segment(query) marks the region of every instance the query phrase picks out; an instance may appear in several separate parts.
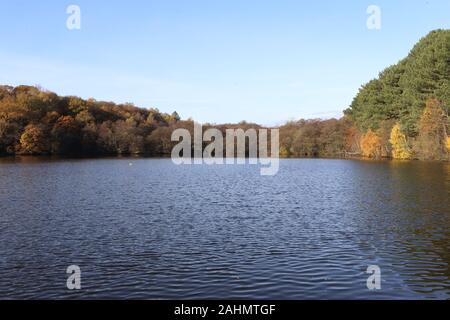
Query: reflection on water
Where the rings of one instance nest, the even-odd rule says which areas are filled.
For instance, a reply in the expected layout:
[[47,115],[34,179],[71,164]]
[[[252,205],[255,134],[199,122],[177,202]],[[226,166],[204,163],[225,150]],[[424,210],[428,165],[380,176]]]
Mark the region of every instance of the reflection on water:
[[[450,248],[450,163],[319,160],[282,160],[278,176],[261,177],[257,166],[175,166],[168,160],[134,159],[60,160],[37,158],[0,159],[0,298],[250,298],[273,299],[381,299],[391,298],[450,299]],[[75,264],[82,268],[82,291],[70,292],[66,289],[66,267]],[[380,265],[382,272],[382,290],[370,291],[366,288],[367,265]]]

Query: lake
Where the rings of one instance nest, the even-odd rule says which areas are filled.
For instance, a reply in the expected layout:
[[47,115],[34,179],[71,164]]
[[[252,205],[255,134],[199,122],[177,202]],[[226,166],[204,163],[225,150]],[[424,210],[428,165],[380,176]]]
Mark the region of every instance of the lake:
[[[134,158],[69,160],[37,158],[0,159],[0,299],[92,299],[96,298],[129,299],[406,299],[450,299],[450,163],[334,160],[281,160],[279,173],[275,176],[261,176],[258,165],[205,166],[176,166],[168,159],[138,159]],[[81,268],[81,290],[68,291],[66,268],[74,264]],[[369,265],[378,265],[381,271],[381,290],[369,290],[366,283],[369,276],[366,272]]]

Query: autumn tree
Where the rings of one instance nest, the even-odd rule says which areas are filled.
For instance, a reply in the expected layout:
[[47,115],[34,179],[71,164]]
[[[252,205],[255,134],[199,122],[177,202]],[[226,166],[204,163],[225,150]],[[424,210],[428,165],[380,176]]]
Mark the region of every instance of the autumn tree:
[[376,132],[379,138],[380,138],[381,152],[380,157],[385,158],[387,158],[391,157],[392,153],[392,145],[390,142],[391,135],[392,129],[395,124],[396,123],[392,120],[385,120],[381,121],[378,129]]
[[19,143],[21,127],[20,124],[0,118],[0,154],[5,154],[3,153],[9,154],[14,153],[17,145]]
[[412,157],[412,153],[407,141],[406,135],[401,131],[401,127],[399,123],[397,123],[392,129],[390,136],[390,140],[389,140],[392,146],[392,157],[395,159],[409,159]]
[[361,133],[358,128],[354,125],[352,121],[345,117],[343,121],[344,121],[344,153],[347,154],[347,153],[352,154],[360,154],[361,152]]
[[120,154],[138,154],[143,153],[144,149],[144,139],[142,135],[142,128],[140,128],[137,121],[133,118],[129,118],[125,121],[120,120],[113,124],[113,133],[114,133],[117,145],[117,152]]
[[[321,120],[321,119],[290,121],[280,127],[280,156],[285,157],[340,157],[345,155],[346,151],[357,152],[359,143],[359,134],[349,118],[345,117],[341,119],[335,119]],[[355,144],[355,140],[358,140]]]
[[[180,117],[176,112],[165,114],[156,109],[147,109],[139,108],[130,103],[122,104],[98,101],[91,99],[86,100],[76,97],[62,97],[38,87],[26,86],[0,86],[0,154],[40,154],[39,149],[35,144],[40,141],[47,141],[50,146],[48,152],[58,154],[142,154],[151,152],[146,141],[157,128],[165,127],[167,132],[180,123]],[[158,149],[158,142],[165,151],[168,147],[164,140],[158,141],[152,139],[152,148]]]
[[21,135],[20,142],[19,152],[23,154],[45,154],[49,152],[49,143],[48,138],[44,131],[44,130],[41,126],[34,124],[29,124],[25,129],[24,133]]
[[117,140],[112,128],[112,122],[110,121],[106,121],[104,122],[98,126],[98,128],[97,135],[98,133],[97,143],[100,152],[104,154],[112,154],[117,153]]
[[98,131],[97,127],[95,123],[88,123],[82,128],[81,133],[81,143],[82,153],[90,155],[98,153],[100,149],[97,143],[98,139]]
[[57,120],[57,121],[53,128],[51,133],[52,139],[52,152],[56,154],[75,154],[80,152],[81,148],[81,126],[79,122],[70,116],[64,116]]
[[382,153],[382,151],[381,138],[371,129],[369,129],[366,134],[363,135],[361,139],[361,147],[363,156],[371,158],[380,158]]
[[448,159],[447,138],[446,126],[447,124],[447,116],[441,106],[441,102],[436,99],[428,99],[419,124],[418,148],[417,152],[420,159],[427,160],[444,160]]
[[173,131],[168,127],[159,127],[148,136],[146,140],[147,146],[151,154],[156,156],[169,155],[174,145],[174,144],[171,140],[171,135]]

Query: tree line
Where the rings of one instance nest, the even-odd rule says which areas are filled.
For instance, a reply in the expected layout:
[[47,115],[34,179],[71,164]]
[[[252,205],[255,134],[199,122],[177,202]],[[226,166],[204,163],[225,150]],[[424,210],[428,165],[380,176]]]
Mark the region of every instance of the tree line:
[[378,158],[387,157],[401,159],[448,160],[450,144],[449,134],[450,90],[450,30],[435,30],[419,41],[405,59],[381,72],[378,78],[371,81],[362,87],[349,108],[345,111],[345,115],[353,121],[361,135],[360,147],[362,156]]
[[[450,30],[436,30],[421,40],[405,59],[381,72],[379,77],[363,86],[342,118],[325,120],[318,119],[290,121],[279,127],[280,133],[280,156],[285,157],[358,157],[437,160],[450,160],[450,119]],[[131,104],[118,104],[75,97],[62,97],[41,88],[30,86],[0,86],[0,155],[131,155],[168,156],[176,142],[171,141],[172,132],[179,127],[193,131],[194,123],[192,119],[182,120],[175,111],[171,114],[163,113],[156,109],[139,108]],[[204,130],[214,127],[225,133],[225,129],[259,129],[263,127],[253,123],[242,122],[237,124],[203,124]]]
[[0,86],[0,154],[21,154],[40,155],[47,154],[72,155],[147,154],[156,155],[161,153],[165,139],[160,139],[170,127],[181,121],[177,113],[169,114],[162,113],[155,109],[147,109],[139,108],[131,104],[116,104],[109,102],[102,102],[92,99],[86,100],[76,97],[61,97],[51,92],[30,86]]
[[[131,104],[117,104],[92,100],[84,100],[77,97],[60,97],[51,92],[30,86],[20,86],[16,87],[0,86],[0,155],[128,155],[169,156],[176,142],[171,141],[172,132],[179,128],[189,129],[193,137],[194,122],[190,119],[182,121],[177,113],[167,114],[154,109],[139,108]],[[290,121],[280,127],[280,157],[349,157],[362,156],[374,158],[389,157],[400,159],[423,159],[446,160],[450,149],[450,140],[447,135],[448,131],[448,119],[441,102],[436,99],[429,99],[418,124],[418,135],[414,138],[408,137],[404,132],[400,123],[393,119],[383,121],[380,127],[363,130],[358,127],[357,122],[347,115],[340,119],[322,120],[318,119]],[[217,128],[225,135],[226,129],[263,129],[259,124],[243,122],[236,124],[204,124],[202,129]]]

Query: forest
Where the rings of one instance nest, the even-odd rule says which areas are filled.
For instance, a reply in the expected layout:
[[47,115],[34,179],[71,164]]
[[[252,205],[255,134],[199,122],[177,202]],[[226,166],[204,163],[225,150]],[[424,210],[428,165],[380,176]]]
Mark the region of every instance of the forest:
[[[371,81],[360,88],[359,92],[341,119],[319,119],[291,121],[280,126],[280,156],[285,157],[354,157],[431,160],[448,161],[450,157],[450,30],[436,30],[420,40],[405,59],[381,72],[378,78]],[[193,119],[181,120],[176,111],[171,114],[163,113],[156,109],[140,108],[131,104],[118,104],[70,96],[64,97],[38,87],[24,85],[15,87],[5,85],[0,87],[0,155],[66,155],[73,156],[132,155],[169,156],[176,142],[171,142],[171,133],[178,128],[193,130]],[[203,124],[204,130],[214,126],[224,132],[227,128],[256,129],[262,126],[244,121],[237,124]]]

